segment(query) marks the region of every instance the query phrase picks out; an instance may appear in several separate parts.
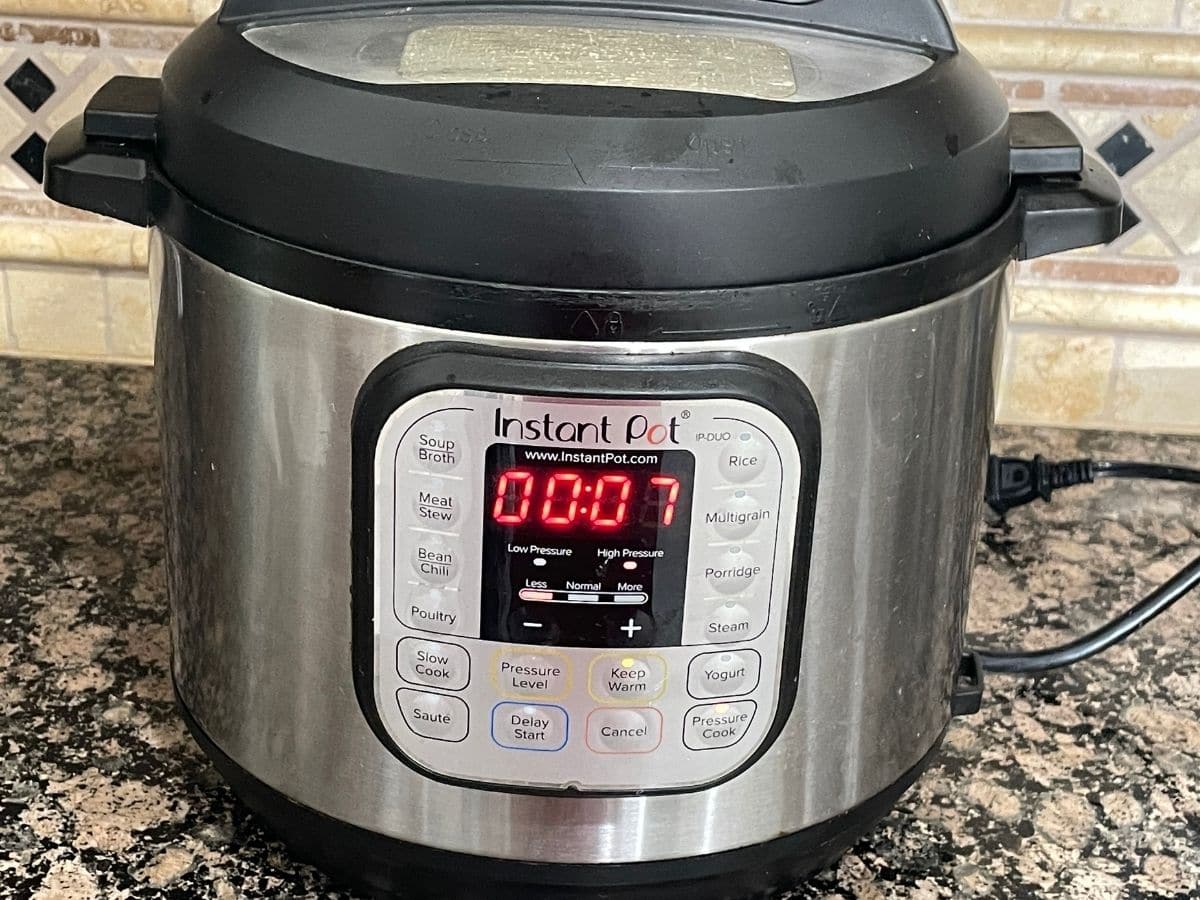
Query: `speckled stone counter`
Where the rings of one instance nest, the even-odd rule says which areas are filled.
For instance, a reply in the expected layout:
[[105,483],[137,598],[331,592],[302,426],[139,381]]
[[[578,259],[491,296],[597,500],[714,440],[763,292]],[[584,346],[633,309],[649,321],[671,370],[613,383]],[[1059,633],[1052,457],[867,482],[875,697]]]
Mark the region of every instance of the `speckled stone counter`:
[[[350,897],[271,840],[232,796],[191,742],[173,708],[163,583],[156,429],[148,371],[0,359],[0,790],[0,896],[66,899],[140,897],[217,898]],[[1200,598],[1193,597],[1119,649],[1070,671],[1034,680],[990,679],[984,714],[953,726],[939,762],[884,823],[836,866],[788,895],[795,898],[1079,897],[1088,899],[1200,896]],[[1054,504],[1014,512],[1008,525],[985,528],[970,624],[979,644],[1045,646],[1094,626],[1165,579],[1200,549],[1200,492],[1168,485],[1124,483],[1071,491]],[[1006,429],[996,443],[1008,451],[1172,461],[1200,466],[1200,441]]]

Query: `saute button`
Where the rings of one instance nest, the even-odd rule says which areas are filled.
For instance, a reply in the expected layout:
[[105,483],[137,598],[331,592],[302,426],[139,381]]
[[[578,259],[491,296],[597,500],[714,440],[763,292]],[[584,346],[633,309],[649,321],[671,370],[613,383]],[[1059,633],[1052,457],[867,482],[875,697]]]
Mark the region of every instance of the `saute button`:
[[768,457],[768,447],[760,437],[749,431],[740,433],[720,450],[719,468],[723,475],[730,481],[737,483],[747,483],[760,476],[765,470]]
[[432,479],[416,486],[412,496],[412,507],[415,525],[436,530],[450,530],[457,524],[462,512],[462,502],[451,483],[443,479]]
[[405,722],[414,733],[428,739],[450,742],[460,742],[467,737],[469,716],[467,704],[459,698],[409,689],[402,689],[397,692],[398,703]]
[[502,747],[513,749],[552,752],[560,750],[566,745],[568,734],[568,716],[565,710],[557,706],[514,703],[500,703],[494,707],[492,717],[492,736],[495,743]]
[[442,633],[456,633],[462,617],[457,594],[451,591],[433,588],[417,587],[409,590],[408,586],[402,586],[396,597],[396,610],[398,619],[408,627],[418,630]]
[[719,605],[706,621],[704,627],[704,639],[711,643],[733,643],[755,638],[761,627],[755,620],[755,616],[745,607],[736,601],[730,600]]
[[729,747],[739,742],[748,731],[756,713],[757,705],[752,701],[739,701],[693,707],[685,714],[684,733],[683,739],[686,746],[693,750],[708,750]]
[[494,674],[497,686],[501,694],[506,696],[548,699],[556,699],[565,695],[570,687],[569,661],[565,655],[554,653],[532,653],[508,650],[500,650],[496,656]]
[[773,518],[772,510],[766,507],[755,497],[743,490],[738,490],[716,509],[705,515],[705,520],[717,535],[728,540],[740,540],[748,537],[758,530],[760,524],[768,522]]
[[419,540],[414,547],[411,556],[413,569],[424,582],[432,584],[446,584],[455,578],[459,573],[461,553],[457,545],[437,538],[426,537]]
[[709,583],[722,594],[737,594],[748,588],[761,573],[762,569],[749,554],[739,547],[731,547],[705,566],[704,573]]
[[663,720],[661,712],[652,708],[630,709],[620,708],[595,709],[587,718],[586,743],[591,752],[602,754],[643,754],[653,752],[661,745]]
[[654,654],[631,653],[602,655],[593,660],[589,674],[589,690],[594,699],[603,702],[618,702],[643,703],[657,699],[664,693],[667,679],[667,666],[662,657]]
[[461,431],[435,418],[430,418],[421,423],[409,437],[407,441],[411,445],[413,458],[418,467],[426,471],[438,473],[450,472],[458,467],[463,457],[464,449],[464,440]]
[[761,656],[753,650],[701,654],[693,659],[689,669],[688,690],[692,697],[699,699],[736,696],[752,692],[758,684],[761,666]]
[[397,645],[397,664],[400,677],[410,683],[456,691],[466,687],[470,679],[470,657],[466,650],[458,645],[404,637]]

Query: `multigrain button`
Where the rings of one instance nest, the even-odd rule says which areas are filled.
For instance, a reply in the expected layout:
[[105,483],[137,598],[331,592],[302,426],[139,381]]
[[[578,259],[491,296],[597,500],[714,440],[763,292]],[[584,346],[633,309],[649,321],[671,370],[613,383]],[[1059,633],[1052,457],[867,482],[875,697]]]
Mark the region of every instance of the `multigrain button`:
[[557,706],[537,704],[501,703],[494,707],[492,715],[492,738],[497,745],[509,749],[551,752],[561,750],[568,738],[568,715],[564,709]]
[[467,704],[459,698],[409,689],[402,689],[397,692],[398,704],[406,725],[417,735],[429,739],[455,743],[463,741],[468,733],[469,714]]
[[398,589],[395,603],[397,618],[408,627],[418,630],[449,634],[457,633],[462,617],[458,593],[450,590],[418,586],[400,585]]
[[716,555],[711,562],[705,565],[704,573],[707,580],[712,587],[722,594],[730,595],[740,593],[752,585],[763,569],[742,547],[731,547]]
[[739,540],[747,538],[754,534],[763,523],[769,523],[773,517],[772,510],[766,507],[756,498],[745,490],[738,490],[721,503],[717,508],[705,514],[705,521],[719,537],[729,540]]
[[735,643],[755,637],[761,628],[753,613],[737,601],[731,600],[719,604],[704,623],[704,638],[708,643]]
[[437,418],[432,417],[423,420],[409,437],[413,461],[419,469],[434,473],[444,473],[453,471],[458,467],[463,457],[464,443],[462,432],[458,429]]
[[720,452],[719,467],[723,476],[730,481],[736,483],[748,483],[761,475],[766,467],[768,448],[766,442],[750,431],[740,432],[732,441],[724,445]]
[[661,745],[663,720],[661,712],[652,708],[608,708],[595,710],[588,716],[586,730],[586,744],[592,752],[600,754],[644,754],[652,752]]
[[756,702],[746,700],[692,707],[685,715],[683,740],[686,747],[693,750],[711,750],[733,746],[743,738],[752,724],[757,708]]
[[462,510],[462,501],[456,488],[457,483],[443,479],[434,478],[416,486],[413,490],[411,504],[415,524],[424,528],[447,531],[453,529],[461,518]]
[[461,552],[456,542],[448,541],[438,537],[425,536],[417,539],[411,554],[412,567],[419,578],[426,583],[440,585],[450,582],[458,575],[461,562]]
[[466,650],[458,645],[412,638],[405,638],[397,644],[397,666],[400,677],[410,683],[456,691],[466,687],[470,679],[470,657]]
[[493,673],[497,688],[503,696],[545,699],[557,699],[566,695],[570,688],[570,663],[565,655],[550,652],[540,653],[500,650],[496,656]]
[[593,660],[589,673],[589,690],[594,699],[607,703],[645,703],[656,699],[664,693],[667,680],[667,666],[665,660],[656,654],[638,653],[602,655]]
[[761,657],[754,649],[702,654],[694,658],[689,666],[688,691],[696,699],[707,699],[721,697],[732,697],[752,692],[758,685],[761,667]]

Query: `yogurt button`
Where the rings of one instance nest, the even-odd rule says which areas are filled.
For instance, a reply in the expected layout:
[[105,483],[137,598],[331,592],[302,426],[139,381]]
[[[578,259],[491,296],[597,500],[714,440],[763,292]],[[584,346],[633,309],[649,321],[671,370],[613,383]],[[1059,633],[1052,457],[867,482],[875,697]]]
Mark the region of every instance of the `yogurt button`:
[[758,706],[752,700],[738,702],[720,703],[694,707],[685,714],[684,731],[684,743],[690,750],[708,750],[729,747],[737,743],[745,736],[753,721]]
[[755,650],[745,650],[703,654],[692,660],[689,670],[688,690],[691,695],[699,699],[735,696],[753,691],[758,684],[761,666],[761,657]]
[[558,706],[512,703],[500,703],[494,707],[492,717],[492,738],[497,745],[510,749],[550,752],[561,750],[566,744],[568,733],[568,717],[566,711]]
[[400,677],[410,683],[456,691],[466,687],[470,679],[470,657],[466,650],[458,645],[405,637],[397,646],[397,666]]
[[459,573],[461,562],[461,552],[457,544],[434,537],[422,537],[415,543],[410,557],[413,570],[421,580],[429,584],[443,585],[453,580]]
[[412,457],[416,467],[422,470],[435,473],[444,473],[454,471],[462,461],[465,449],[463,433],[458,429],[437,418],[429,418],[418,424],[407,440],[410,445]]
[[766,469],[768,453],[772,451],[760,436],[750,431],[746,431],[737,435],[734,439],[723,446],[720,452],[719,469],[724,477],[733,483],[747,483],[759,477]]
[[406,584],[398,587],[395,604],[397,618],[408,627],[416,630],[450,634],[456,633],[462,620],[462,616],[457,593],[437,588],[419,587],[410,590]]
[[399,708],[406,724],[413,733],[425,738],[448,742],[460,742],[467,737],[469,716],[467,704],[459,698],[409,689],[402,689],[397,692]]
[[633,709],[621,708],[596,709],[588,716],[586,743],[591,752],[602,754],[641,754],[653,752],[661,745],[663,720],[661,712],[652,708]]
[[762,567],[755,562],[754,558],[739,547],[732,547],[713,558],[704,568],[704,574],[709,584],[719,592],[726,595],[739,594],[752,585],[762,571]]

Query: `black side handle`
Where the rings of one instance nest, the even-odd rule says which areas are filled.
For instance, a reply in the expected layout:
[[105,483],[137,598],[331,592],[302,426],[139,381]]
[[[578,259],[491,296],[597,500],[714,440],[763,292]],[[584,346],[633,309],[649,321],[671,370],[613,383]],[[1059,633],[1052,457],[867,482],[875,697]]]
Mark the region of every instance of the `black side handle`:
[[975,715],[981,710],[984,691],[984,670],[981,658],[975,653],[967,653],[961,659],[951,700],[951,712],[953,717],[961,717]]
[[1010,122],[1010,168],[1021,206],[1022,221],[1021,242],[1017,249],[1017,258],[1027,260],[1063,251],[1112,242],[1124,232],[1124,203],[1119,182],[1103,163],[1085,153],[1077,137],[1061,119],[1049,112],[1013,113]]
[[[830,30],[952,53],[958,50],[953,31],[940,0],[705,0],[650,2],[635,0],[526,0],[512,5],[522,12],[555,11],[629,12],[652,10],[687,15],[710,13],[752,19],[769,19],[817,29]],[[442,10],[456,5],[485,12],[504,11],[505,2],[470,3],[463,0],[320,0],[225,0],[218,17],[222,24],[248,25],[311,16],[339,16],[370,11],[415,10],[426,7]]]
[[161,86],[158,79],[120,76],[107,83],[90,101],[83,115],[64,126],[54,135],[46,151],[44,187],[46,194],[56,201],[140,226],[151,225],[151,188]]

